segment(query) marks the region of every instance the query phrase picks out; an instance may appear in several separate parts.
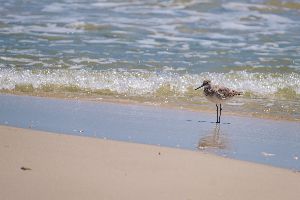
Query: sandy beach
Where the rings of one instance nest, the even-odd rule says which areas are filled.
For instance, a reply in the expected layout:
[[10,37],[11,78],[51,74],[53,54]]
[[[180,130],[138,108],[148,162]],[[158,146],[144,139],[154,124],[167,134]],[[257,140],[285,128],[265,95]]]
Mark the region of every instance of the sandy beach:
[[219,157],[204,153],[146,145],[84,137],[50,133],[4,126],[0,126],[0,178],[0,199],[8,200],[13,199],[232,199],[300,199],[300,174],[293,171]]
[[188,0],[123,1],[97,0],[90,1],[66,0],[26,1],[22,0],[5,0],[0,8],[0,200],[103,200],[151,200],[248,200],[300,200],[300,194],[300,2],[283,0],[239,1],[233,0],[196,1]]

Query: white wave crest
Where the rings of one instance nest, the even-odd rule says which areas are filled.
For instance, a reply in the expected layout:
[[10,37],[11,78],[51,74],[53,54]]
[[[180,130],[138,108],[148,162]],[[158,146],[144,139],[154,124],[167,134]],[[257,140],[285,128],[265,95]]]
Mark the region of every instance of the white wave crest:
[[135,96],[146,95],[152,95],[162,87],[167,86],[177,95],[184,96],[187,91],[200,85],[204,79],[210,79],[215,84],[225,85],[230,88],[246,92],[250,92],[262,96],[267,96],[276,93],[279,89],[292,88],[298,94],[300,94],[300,74],[296,73],[252,73],[243,71],[224,73],[213,73],[205,72],[198,74],[184,74],[177,72],[164,71],[160,72],[139,71],[117,70],[98,71],[92,70],[32,70],[24,70],[8,69],[2,68],[0,71],[0,89],[13,90],[18,85],[32,85],[33,88],[38,88],[47,85],[75,86],[84,90],[102,90],[108,89],[117,93]]

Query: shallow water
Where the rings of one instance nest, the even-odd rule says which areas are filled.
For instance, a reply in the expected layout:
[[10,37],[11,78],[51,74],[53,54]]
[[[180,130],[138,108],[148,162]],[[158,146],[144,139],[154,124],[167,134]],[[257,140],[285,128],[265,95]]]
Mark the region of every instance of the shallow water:
[[228,111],[242,113],[249,113],[255,116],[264,116],[283,119],[300,120],[300,1],[262,0],[233,1],[227,0],[196,1],[194,0],[146,1],[64,0],[25,1],[21,0],[0,0],[0,88],[3,93],[19,93],[31,95],[58,95],[67,93],[74,97],[87,96],[94,98],[124,99],[170,105],[193,109],[214,109],[201,94],[192,91],[207,77],[217,84],[221,84],[242,91],[246,94],[227,106]]
[[300,170],[300,124],[296,122],[280,121],[223,115],[219,126],[215,124],[215,114],[196,112],[183,111],[171,109],[163,109],[159,107],[87,102],[83,101],[49,99],[44,98],[4,95],[0,95],[0,124],[18,127],[35,129],[67,134],[133,142],[199,151],[215,153],[222,156],[296,170]]

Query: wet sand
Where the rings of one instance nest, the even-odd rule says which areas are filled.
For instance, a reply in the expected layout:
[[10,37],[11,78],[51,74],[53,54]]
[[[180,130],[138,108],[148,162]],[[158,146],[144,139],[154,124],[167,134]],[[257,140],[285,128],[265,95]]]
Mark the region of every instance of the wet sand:
[[0,178],[0,199],[32,199],[155,199],[270,199],[274,200],[279,199],[300,199],[300,174],[287,170],[225,158],[199,152],[146,145],[121,142],[84,137],[50,133],[32,130],[0,126]]
[[4,95],[0,95],[0,124],[23,128],[30,128],[43,131],[123,141],[192,150],[208,152],[231,158],[266,164],[293,170],[300,170],[300,147],[300,123],[285,121],[252,118],[228,115],[225,111],[230,110],[225,104],[221,124],[217,126],[215,122],[216,113],[195,112],[191,112],[183,110],[168,109],[152,106],[145,106],[130,104],[122,104],[99,102],[90,102],[79,100],[66,100],[24,96]]

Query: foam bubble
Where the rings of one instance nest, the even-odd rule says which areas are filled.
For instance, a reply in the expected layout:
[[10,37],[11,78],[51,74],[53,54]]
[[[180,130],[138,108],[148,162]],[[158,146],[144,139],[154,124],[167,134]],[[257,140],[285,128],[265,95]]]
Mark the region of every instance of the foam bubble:
[[46,5],[42,10],[42,11],[47,12],[52,12],[56,13],[57,12],[61,12],[65,10],[65,4],[59,3],[51,3],[53,4]]
[[40,88],[47,85],[75,86],[83,90],[103,90],[107,89],[119,93],[134,96],[153,95],[163,87],[168,87],[172,91],[172,95],[178,95],[183,96],[191,89],[201,84],[204,79],[210,79],[215,84],[225,85],[233,89],[252,93],[256,95],[263,96],[273,95],[279,92],[291,92],[291,89],[295,94],[300,94],[300,74],[296,73],[252,73],[244,71],[224,73],[217,73],[183,74],[179,73],[181,69],[176,69],[165,67],[162,72],[139,71],[117,70],[96,71],[86,70],[61,70],[22,70],[8,69],[4,68],[0,69],[0,84],[2,89],[14,90],[17,85],[32,85],[33,88]]

